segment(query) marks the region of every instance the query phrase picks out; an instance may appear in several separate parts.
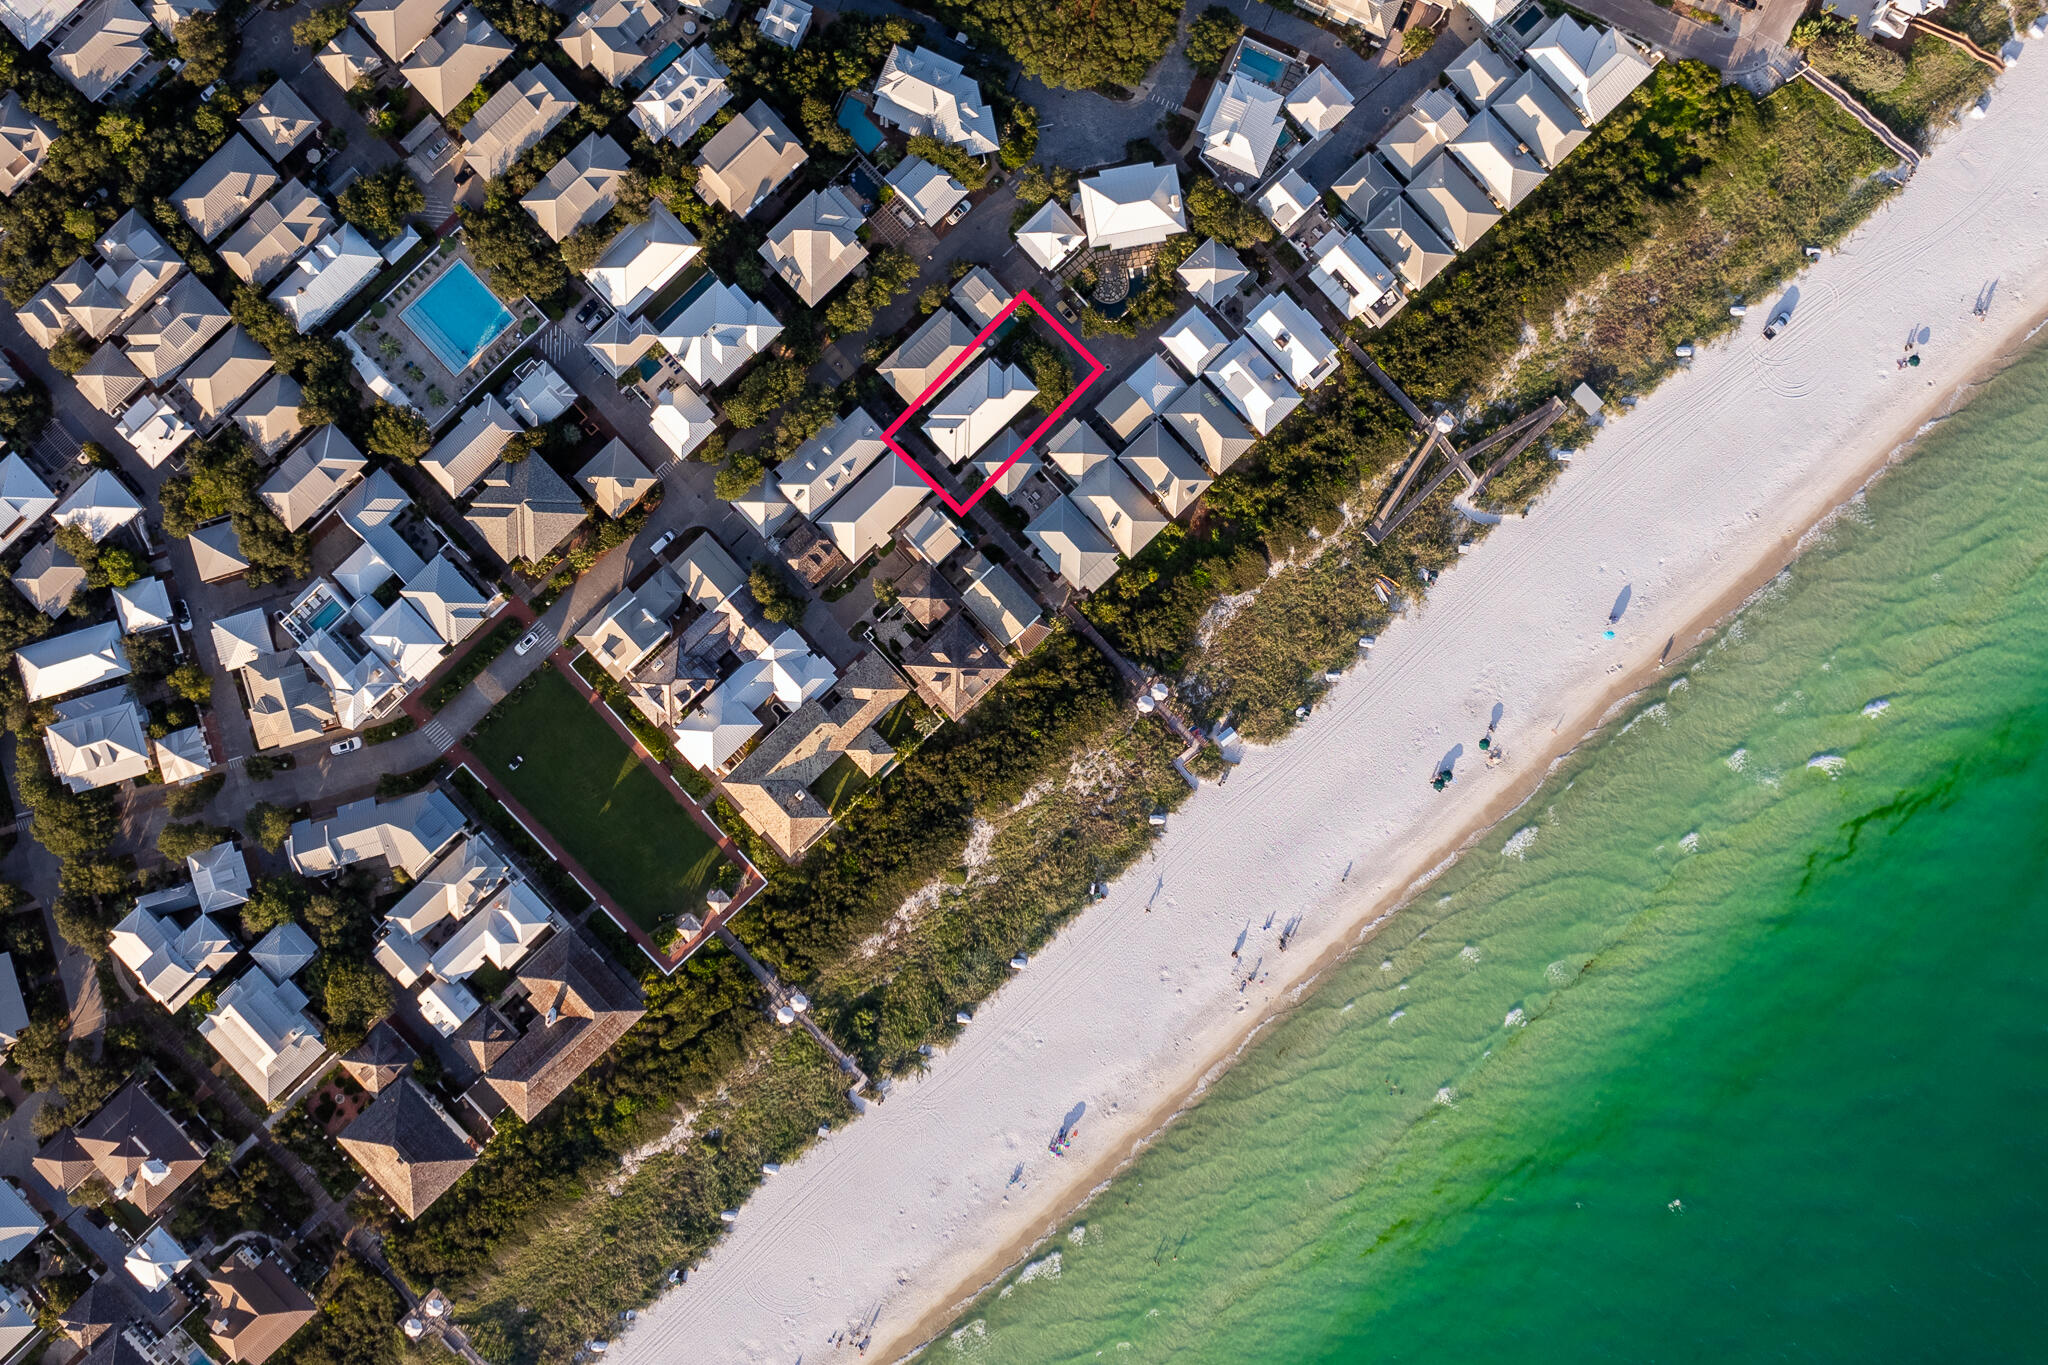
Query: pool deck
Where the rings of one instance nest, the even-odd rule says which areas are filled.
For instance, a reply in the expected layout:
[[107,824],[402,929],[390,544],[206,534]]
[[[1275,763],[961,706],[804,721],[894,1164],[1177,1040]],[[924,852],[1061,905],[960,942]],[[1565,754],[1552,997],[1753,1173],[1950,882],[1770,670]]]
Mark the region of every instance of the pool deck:
[[[435,428],[455,418],[473,391],[513,353],[546,326],[546,318],[526,297],[496,287],[489,273],[477,265],[457,236],[443,240],[442,246],[388,292],[352,330],[352,339],[410,404]],[[453,371],[405,319],[404,314],[434,284],[459,263],[468,266],[515,320],[462,370]]]

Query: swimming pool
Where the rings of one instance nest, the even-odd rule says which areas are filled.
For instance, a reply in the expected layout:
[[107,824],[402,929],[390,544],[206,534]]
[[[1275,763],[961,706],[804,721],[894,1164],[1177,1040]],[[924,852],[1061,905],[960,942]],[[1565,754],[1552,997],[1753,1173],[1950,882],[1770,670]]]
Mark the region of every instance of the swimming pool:
[[872,155],[885,139],[883,133],[873,120],[864,104],[848,96],[842,100],[837,116],[837,123],[849,133],[862,153]]
[[629,76],[625,84],[626,88],[632,91],[642,90],[681,55],[683,48],[680,43],[671,41]]
[[1245,71],[1259,81],[1270,86],[1277,87],[1284,73],[1284,63],[1275,55],[1246,43],[1240,50],[1238,69]]
[[452,375],[466,370],[479,354],[515,322],[513,316],[465,262],[457,261],[401,312],[401,318]]
[[308,633],[310,634],[326,628],[334,623],[343,613],[344,609],[340,601],[328,601],[308,624]]

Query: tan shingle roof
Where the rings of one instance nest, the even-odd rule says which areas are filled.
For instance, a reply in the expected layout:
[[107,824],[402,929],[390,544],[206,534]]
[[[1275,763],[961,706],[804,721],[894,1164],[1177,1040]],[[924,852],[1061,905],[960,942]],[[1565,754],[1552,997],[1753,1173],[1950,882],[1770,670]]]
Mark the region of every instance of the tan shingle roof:
[[237,324],[191,363],[179,380],[205,419],[220,416],[252,390],[274,367],[271,355]]
[[336,219],[319,197],[294,178],[263,203],[219,247],[222,259],[243,282],[262,287],[277,278],[298,254],[335,228]]
[[759,100],[731,121],[705,144],[697,159],[700,175],[697,190],[702,198],[743,217],[762,202],[807,160],[807,154],[789,129],[764,102]]
[[499,463],[483,480],[466,517],[496,553],[508,563],[517,560],[539,561],[563,542],[585,518],[585,509],[573,489],[537,454],[515,464]]
[[450,114],[490,72],[511,56],[514,46],[494,29],[481,13],[464,9],[412,53],[401,69],[406,79],[441,117]]
[[450,1188],[478,1159],[469,1139],[453,1119],[410,1078],[385,1087],[374,1102],[339,1134],[337,1141],[377,1183],[406,1217],[415,1218]]
[[184,219],[209,243],[219,238],[230,226],[280,183],[281,178],[271,162],[238,132],[173,193],[173,200]]
[[241,127],[260,149],[278,162],[316,132],[320,124],[319,118],[290,85],[281,80],[271,86],[258,101],[243,113],[238,121]]
[[560,160],[521,202],[551,239],[560,242],[587,223],[601,219],[616,203],[620,184],[630,167],[627,153],[611,137],[591,134]]

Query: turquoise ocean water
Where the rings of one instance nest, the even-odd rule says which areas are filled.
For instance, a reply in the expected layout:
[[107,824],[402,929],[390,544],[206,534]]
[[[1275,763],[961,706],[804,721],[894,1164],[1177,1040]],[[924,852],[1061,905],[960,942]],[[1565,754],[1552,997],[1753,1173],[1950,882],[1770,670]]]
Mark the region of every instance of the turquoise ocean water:
[[1103,1359],[1202,1361],[2007,1361],[2048,1359],[2048,757],[2048,351],[2035,350],[1942,427],[1697,656],[1676,668],[1252,1050],[1032,1264],[974,1306],[927,1358],[1025,1362]]

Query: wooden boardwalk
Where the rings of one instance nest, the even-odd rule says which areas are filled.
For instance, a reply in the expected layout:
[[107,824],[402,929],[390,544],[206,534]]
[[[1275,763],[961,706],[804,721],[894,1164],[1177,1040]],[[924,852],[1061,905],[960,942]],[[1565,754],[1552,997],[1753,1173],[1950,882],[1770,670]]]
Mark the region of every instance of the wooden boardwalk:
[[[1566,412],[1564,400],[1553,396],[1545,405],[1507,424],[1464,452],[1459,451],[1442,432],[1431,426],[1420,450],[1403,471],[1365,532],[1373,544],[1380,544],[1438,491],[1453,472],[1464,476],[1467,496],[1476,496],[1511,462],[1539,438]],[[1434,476],[1417,492],[1409,492],[1439,446],[1446,455]],[[1474,471],[1471,460],[1507,442],[1509,447],[1481,474]]]

